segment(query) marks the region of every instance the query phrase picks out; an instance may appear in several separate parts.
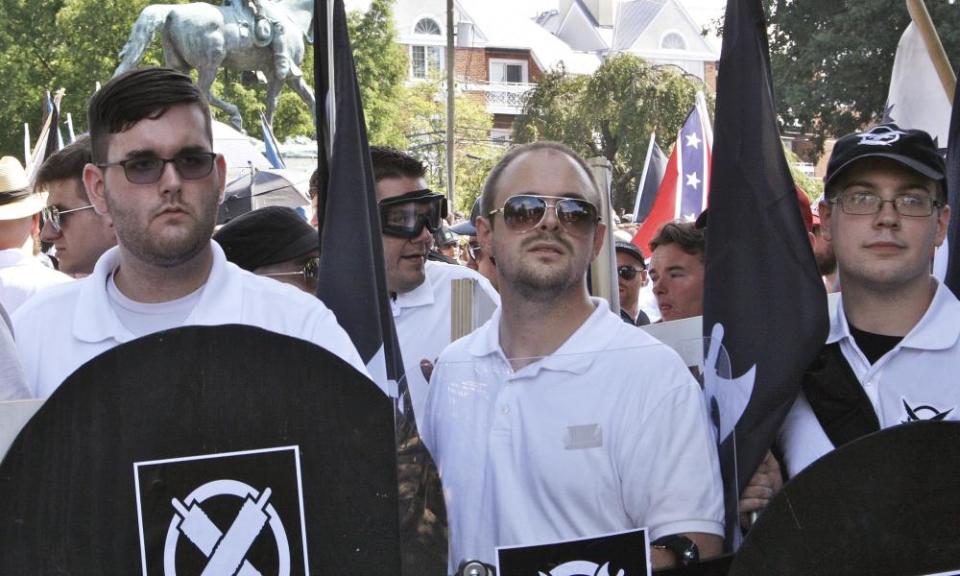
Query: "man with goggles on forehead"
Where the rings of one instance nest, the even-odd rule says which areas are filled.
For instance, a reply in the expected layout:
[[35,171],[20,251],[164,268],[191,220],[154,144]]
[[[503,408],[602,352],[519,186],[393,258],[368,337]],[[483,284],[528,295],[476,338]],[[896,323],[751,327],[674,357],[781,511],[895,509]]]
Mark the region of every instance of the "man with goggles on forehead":
[[87,112],[93,162],[84,167],[83,178],[86,191],[97,212],[110,216],[119,244],[103,253],[90,276],[44,292],[14,314],[15,333],[31,393],[36,397],[48,397],[78,366],[119,344],[163,330],[192,325],[243,324],[306,340],[331,351],[365,374],[366,368],[355,348],[331,312],[317,299],[290,286],[251,274],[226,261],[222,250],[211,238],[224,191],[226,167],[223,157],[214,152],[210,112],[205,98],[190,77],[170,69],[143,68],[116,76],[91,98]]
[[421,433],[440,470],[450,525],[450,572],[466,560],[492,564],[496,547],[576,539],[647,526],[653,540],[674,535],[687,547],[680,554],[654,547],[653,566],[664,566],[699,553],[706,557],[720,552],[723,529],[723,505],[718,462],[708,428],[701,390],[678,355],[642,330],[623,322],[604,300],[589,296],[586,279],[590,263],[602,249],[606,226],[598,218],[599,193],[584,160],[560,143],[542,142],[515,147],[492,170],[483,189],[482,215],[477,221],[478,241],[496,258],[502,305],[487,324],[445,349],[433,373]]
[[111,219],[96,211],[85,190],[82,178],[85,165],[92,161],[89,136],[83,134],[77,140],[46,159],[37,173],[35,188],[47,192],[46,206],[42,212],[41,240],[53,246],[59,270],[74,277],[82,277],[91,274],[98,257],[118,243]]

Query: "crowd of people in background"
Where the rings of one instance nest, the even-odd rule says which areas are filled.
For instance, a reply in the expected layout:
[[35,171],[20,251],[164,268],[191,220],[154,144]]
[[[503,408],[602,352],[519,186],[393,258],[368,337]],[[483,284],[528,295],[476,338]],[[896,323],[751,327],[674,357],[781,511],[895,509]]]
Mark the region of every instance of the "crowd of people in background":
[[[723,496],[716,453],[700,385],[676,352],[636,327],[702,315],[707,218],[666,223],[646,247],[630,243],[636,224],[599,212],[600,193],[584,160],[563,144],[542,142],[512,148],[492,170],[468,217],[449,215],[445,197],[429,189],[423,164],[403,151],[371,146],[387,291],[406,376],[401,389],[383,392],[406,397],[417,425],[417,441],[406,445],[412,452],[428,450],[434,462],[411,474],[427,496],[401,503],[405,547],[415,551],[404,565],[421,573],[456,573],[463,561],[493,562],[494,547],[578,538],[644,526],[650,530],[654,566],[681,565],[721,553],[724,530]],[[367,374],[367,368],[333,314],[316,296],[320,264],[316,193],[312,223],[291,208],[269,207],[247,212],[215,230],[216,212],[224,191],[225,162],[212,146],[210,110],[191,78],[171,70],[151,68],[124,73],[103,86],[89,104],[90,133],[46,160],[32,183],[14,157],[0,159],[0,399],[48,397],[80,365],[106,350],[144,335],[185,325],[246,324],[313,342]],[[960,302],[929,273],[933,251],[946,237],[945,163],[928,134],[891,125],[839,139],[827,168],[825,196],[812,211],[810,200],[798,192],[800,210],[826,291],[843,291],[818,365],[810,369],[778,443],[751,480],[740,504],[743,513],[761,511],[786,480],[835,447],[878,429],[913,420],[957,418],[960,393],[948,378],[960,360]],[[459,341],[450,341],[451,289],[459,279],[469,279],[498,307],[489,321]],[[587,281],[590,264],[604,246],[607,226],[614,226],[619,311],[590,294]],[[50,245],[59,268],[34,248],[39,240]]]

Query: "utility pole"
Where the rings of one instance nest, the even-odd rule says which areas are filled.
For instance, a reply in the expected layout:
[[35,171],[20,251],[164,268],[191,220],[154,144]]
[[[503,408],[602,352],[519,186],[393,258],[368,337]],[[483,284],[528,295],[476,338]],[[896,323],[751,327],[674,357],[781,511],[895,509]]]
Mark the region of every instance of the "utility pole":
[[455,186],[454,159],[455,137],[454,131],[455,127],[455,67],[454,24],[454,0],[447,0],[446,37],[447,110],[446,147],[447,200],[451,214],[454,206]]

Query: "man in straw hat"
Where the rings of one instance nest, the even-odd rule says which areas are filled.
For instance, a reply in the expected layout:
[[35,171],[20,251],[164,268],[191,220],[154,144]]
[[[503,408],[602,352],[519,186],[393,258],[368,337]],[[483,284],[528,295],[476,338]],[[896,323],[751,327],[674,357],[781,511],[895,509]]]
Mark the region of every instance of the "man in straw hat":
[[43,288],[69,281],[69,277],[44,265],[32,254],[33,238],[39,231],[39,213],[44,208],[45,200],[41,194],[34,193],[24,169],[16,158],[7,156],[0,159],[0,304],[11,314],[30,297]]

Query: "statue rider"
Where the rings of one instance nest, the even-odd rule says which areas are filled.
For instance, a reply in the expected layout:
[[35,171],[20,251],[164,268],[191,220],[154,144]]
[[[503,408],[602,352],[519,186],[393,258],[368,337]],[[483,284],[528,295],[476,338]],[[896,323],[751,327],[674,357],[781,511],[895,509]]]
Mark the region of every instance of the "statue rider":
[[[294,65],[286,50],[286,42],[284,36],[284,26],[273,12],[270,6],[264,5],[261,0],[224,0],[225,5],[234,5],[242,13],[245,7],[252,16],[253,24],[253,40],[256,46],[264,47],[271,45],[274,56],[275,70],[278,77],[284,78],[291,74],[298,76],[302,75],[302,71]],[[270,4],[269,0],[265,3]]]

